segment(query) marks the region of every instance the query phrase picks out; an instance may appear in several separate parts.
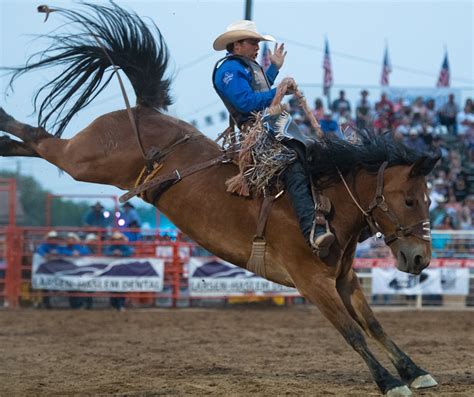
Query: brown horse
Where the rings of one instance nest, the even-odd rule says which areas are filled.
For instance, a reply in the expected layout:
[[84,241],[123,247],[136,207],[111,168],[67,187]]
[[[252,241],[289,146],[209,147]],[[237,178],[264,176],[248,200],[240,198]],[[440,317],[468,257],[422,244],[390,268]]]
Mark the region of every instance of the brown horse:
[[[418,155],[388,137],[360,133],[359,142],[351,144],[337,139],[324,139],[315,146],[311,158],[311,169],[334,206],[329,221],[337,239],[324,261],[314,256],[301,234],[287,197],[283,196],[275,202],[266,227],[267,248],[265,274],[269,280],[289,286],[295,286],[302,295],[317,306],[366,363],[379,389],[390,396],[406,396],[412,394],[407,385],[416,389],[436,386],[436,381],[425,371],[416,365],[385,333],[367,303],[352,264],[359,235],[368,223],[385,235],[401,271],[418,274],[429,264],[432,251],[427,222],[428,204],[425,177],[437,160]],[[61,139],[60,135],[70,118],[88,103],[93,94],[110,81],[101,82],[104,72],[114,64],[122,69],[132,83],[137,97],[137,105],[132,109],[138,126],[141,144],[145,151],[152,147],[165,151],[179,141],[165,158],[159,175],[171,174],[219,157],[222,153],[218,146],[193,127],[162,112],[170,102],[168,93],[169,83],[164,77],[167,60],[167,49],[158,29],[152,33],[139,17],[113,4],[109,6],[87,5],[88,13],[60,9],[67,21],[82,30],[80,34],[56,37],[57,48],[50,48],[38,62],[30,62],[23,68],[15,69],[14,78],[23,73],[40,67],[69,62],[68,69],[45,87],[52,89],[40,107],[39,127],[30,126],[15,120],[0,107],[0,129],[20,139],[12,140],[7,136],[0,137],[0,154],[4,156],[36,156],[54,164],[77,180],[113,185],[123,189],[131,189],[146,162],[125,109],[103,115],[70,139]],[[225,181],[237,173],[237,167],[231,163],[219,163],[195,172],[165,189],[149,193],[147,197],[185,233],[214,254],[241,267],[246,266],[255,232],[261,201],[243,198],[226,192]],[[388,354],[401,379],[395,377],[379,363],[366,344],[363,331],[376,340]],[[47,121],[69,103],[71,109],[57,124],[56,136],[46,132]],[[82,93],[76,101],[71,99],[80,88]],[[341,182],[342,175],[347,186]]]

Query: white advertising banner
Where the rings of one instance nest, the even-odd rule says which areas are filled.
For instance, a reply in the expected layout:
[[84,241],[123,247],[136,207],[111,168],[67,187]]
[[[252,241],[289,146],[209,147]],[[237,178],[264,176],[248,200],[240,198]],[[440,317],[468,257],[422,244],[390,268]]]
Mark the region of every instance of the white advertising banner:
[[390,269],[372,268],[372,294],[392,294],[407,295],[430,294],[441,294],[442,290],[440,274],[436,269],[431,269],[423,271],[421,275],[417,276],[402,272],[396,269]]
[[372,294],[385,294],[416,295],[420,294],[427,295],[436,295],[440,294],[455,295],[467,295],[469,286],[469,269],[446,269],[440,268],[424,270],[420,276],[411,275],[400,271],[396,269],[390,269],[372,268]]
[[441,282],[443,291],[443,295],[469,295],[469,268],[441,268],[436,270],[440,271],[441,278]]
[[300,296],[296,289],[280,285],[264,279],[246,270],[219,259],[213,258],[190,258],[188,270],[189,272],[189,290],[190,296],[210,297],[231,296],[240,296],[248,294],[263,295],[274,294],[272,295]]
[[125,258],[94,256],[77,257],[61,256],[49,258],[34,253],[32,267],[32,287],[36,289],[91,292],[96,291],[119,292],[159,292],[163,290],[164,272],[164,260],[153,258]]

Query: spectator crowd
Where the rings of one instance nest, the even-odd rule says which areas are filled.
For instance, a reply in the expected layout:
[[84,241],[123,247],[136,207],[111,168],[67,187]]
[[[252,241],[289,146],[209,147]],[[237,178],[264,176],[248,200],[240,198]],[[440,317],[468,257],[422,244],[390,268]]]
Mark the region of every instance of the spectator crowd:
[[[338,97],[327,107],[321,98],[315,99],[313,113],[318,120],[324,133],[332,133],[342,137],[348,136],[353,129],[369,129],[378,134],[388,132],[392,134],[394,139],[419,152],[433,153],[437,152],[441,154],[441,159],[428,179],[431,203],[430,208],[430,216],[433,230],[473,230],[472,221],[474,214],[474,106],[472,98],[468,98],[462,106],[457,103],[453,94],[449,94],[444,104],[437,107],[434,98],[418,97],[412,101],[400,97],[392,102],[383,91],[379,99],[372,103],[367,90],[361,90],[359,99],[353,105],[346,97],[345,92],[341,90]],[[290,98],[289,103],[289,111],[300,128],[309,130],[310,124],[299,106],[296,98]]]

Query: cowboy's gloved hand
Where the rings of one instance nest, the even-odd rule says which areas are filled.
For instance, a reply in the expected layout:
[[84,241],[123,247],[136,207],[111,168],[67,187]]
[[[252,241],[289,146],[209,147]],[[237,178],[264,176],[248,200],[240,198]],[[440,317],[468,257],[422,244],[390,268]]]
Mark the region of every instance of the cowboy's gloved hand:
[[277,42],[275,45],[274,51],[272,54],[271,50],[268,50],[270,61],[278,70],[281,68],[284,62],[287,52],[288,51],[284,51],[284,43],[280,44],[279,46]]
[[283,95],[289,95],[294,94],[297,89],[297,87],[296,83],[294,79],[290,77],[286,77],[281,81],[280,85],[285,87],[283,90]]

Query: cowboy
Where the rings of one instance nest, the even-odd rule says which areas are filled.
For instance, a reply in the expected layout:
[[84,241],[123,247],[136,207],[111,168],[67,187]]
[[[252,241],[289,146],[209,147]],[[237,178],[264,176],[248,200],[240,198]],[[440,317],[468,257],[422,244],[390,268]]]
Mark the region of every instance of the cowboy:
[[[216,51],[227,50],[227,56],[216,63],[213,74],[213,83],[216,91],[224,103],[236,125],[243,131],[252,121],[252,113],[264,110],[270,105],[276,93],[277,89],[272,86],[285,59],[287,53],[284,48],[284,44],[275,44],[274,52],[269,51],[270,65],[266,71],[256,62],[260,41],[275,41],[274,37],[267,35],[261,35],[257,30],[254,21],[240,20],[229,25],[226,32],[218,36],[214,42],[213,47]],[[304,137],[293,122],[292,128],[288,128],[283,144],[295,150],[298,156],[298,160],[289,165],[283,174],[283,180],[293,208],[297,216],[302,233],[309,244],[320,257],[326,256],[335,238],[326,226],[326,221],[323,214],[319,212],[315,215],[315,207],[309,183],[308,174],[305,169],[306,149],[313,141]],[[293,78],[284,78],[279,87],[286,95],[293,94],[297,88]]]

